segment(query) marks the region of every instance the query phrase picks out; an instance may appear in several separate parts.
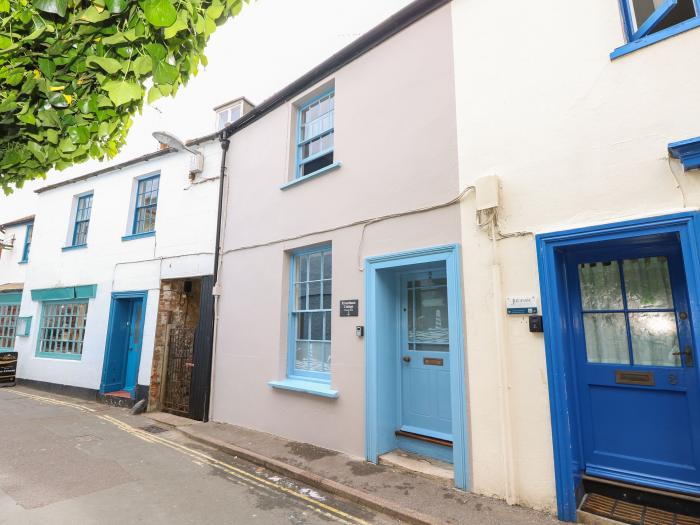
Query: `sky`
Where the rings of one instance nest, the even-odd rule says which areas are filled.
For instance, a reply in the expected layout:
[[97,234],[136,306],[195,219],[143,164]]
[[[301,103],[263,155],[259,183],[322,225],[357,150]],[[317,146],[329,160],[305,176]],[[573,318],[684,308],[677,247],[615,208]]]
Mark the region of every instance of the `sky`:
[[[136,116],[125,147],[111,163],[120,162],[156,150],[158,145],[151,135],[152,131],[165,130],[185,140],[205,135],[215,130],[214,107],[243,95],[256,105],[294,80],[410,2],[410,0],[252,0],[239,15],[222,26],[212,35],[206,50],[208,65],[172,98],[162,99],[150,106],[145,103],[142,114]],[[29,183],[9,197],[0,194],[0,223],[35,213],[37,202],[33,190],[44,185],[80,175],[105,167],[105,162],[90,161],[58,173],[50,172],[46,180]]]

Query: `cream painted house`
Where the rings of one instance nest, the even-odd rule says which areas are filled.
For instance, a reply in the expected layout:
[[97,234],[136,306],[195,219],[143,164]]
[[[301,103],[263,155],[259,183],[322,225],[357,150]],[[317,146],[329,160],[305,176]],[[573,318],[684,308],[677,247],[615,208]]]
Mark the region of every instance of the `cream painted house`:
[[700,495],[700,387],[694,339],[700,328],[698,246],[700,135],[700,70],[691,66],[700,46],[698,2],[604,1],[582,6],[551,1],[540,4],[418,0],[223,130],[231,142],[223,213],[211,418],[376,460],[396,449],[430,457],[451,469],[456,487],[557,513],[562,520],[573,520],[585,494],[621,490],[687,500]]

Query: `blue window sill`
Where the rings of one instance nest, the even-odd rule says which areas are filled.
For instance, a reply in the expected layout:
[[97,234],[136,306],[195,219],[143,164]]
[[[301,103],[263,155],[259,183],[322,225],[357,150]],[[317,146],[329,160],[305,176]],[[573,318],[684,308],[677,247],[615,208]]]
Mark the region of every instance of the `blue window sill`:
[[19,264],[26,264],[30,261],[26,260],[22,260],[17,263]]
[[82,357],[81,355],[71,354],[66,354],[47,352],[37,352],[35,357],[42,358],[46,358],[62,360],[71,361],[80,361]]
[[272,388],[300,392],[328,398],[338,398],[340,393],[336,390],[332,390],[328,384],[319,383],[315,382],[296,379],[287,379],[279,381],[269,381],[268,383]]
[[610,56],[611,60],[615,59],[635,51],[689,30],[700,27],[700,17],[696,17],[668,28],[631,42],[615,49]]
[[87,244],[82,244],[78,245],[74,245],[62,247],[62,251],[69,251],[77,249],[87,248]]
[[142,238],[151,237],[155,236],[155,230],[153,231],[134,234],[126,235],[121,238],[122,241],[128,241]]
[[285,190],[289,188],[305,182],[311,179],[324,175],[337,169],[341,167],[341,162],[336,162],[332,164],[314,172],[308,175],[295,179],[284,184],[280,186],[280,190]]

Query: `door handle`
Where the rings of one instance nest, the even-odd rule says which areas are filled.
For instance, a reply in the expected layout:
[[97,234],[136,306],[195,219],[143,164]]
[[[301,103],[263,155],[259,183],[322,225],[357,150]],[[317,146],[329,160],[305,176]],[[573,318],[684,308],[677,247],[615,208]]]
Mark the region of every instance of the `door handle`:
[[404,362],[409,363],[411,361],[411,357],[409,356],[403,356],[402,359]]

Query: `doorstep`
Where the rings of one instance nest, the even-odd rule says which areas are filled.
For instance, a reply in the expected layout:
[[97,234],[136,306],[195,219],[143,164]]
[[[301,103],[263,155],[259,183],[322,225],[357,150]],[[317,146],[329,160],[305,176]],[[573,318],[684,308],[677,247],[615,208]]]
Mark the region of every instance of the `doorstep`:
[[174,428],[191,439],[262,466],[283,475],[358,503],[407,523],[436,525],[441,524],[526,525],[554,524],[558,521],[551,515],[516,506],[509,506],[503,501],[454,490],[451,480],[428,477],[388,465],[375,465],[356,457],[308,444],[289,440],[269,434],[222,423],[204,423],[160,413],[149,413],[142,416]]

